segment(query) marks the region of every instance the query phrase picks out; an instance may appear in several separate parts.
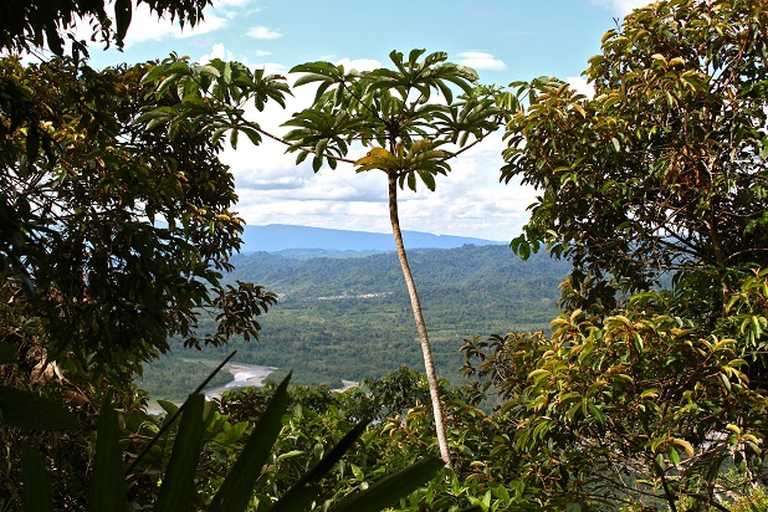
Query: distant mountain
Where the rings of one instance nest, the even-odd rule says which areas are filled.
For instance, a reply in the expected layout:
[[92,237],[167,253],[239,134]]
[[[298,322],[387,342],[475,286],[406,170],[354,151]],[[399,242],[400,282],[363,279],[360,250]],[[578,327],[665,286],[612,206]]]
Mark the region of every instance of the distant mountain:
[[[244,254],[256,252],[275,252],[301,250],[328,251],[350,251],[387,252],[395,250],[393,238],[390,233],[375,233],[279,224],[271,224],[262,226],[246,226],[243,236],[244,244],[241,252]],[[451,249],[471,244],[478,246],[503,244],[498,242],[476,238],[441,235],[410,231],[404,231],[403,236],[407,249]]]

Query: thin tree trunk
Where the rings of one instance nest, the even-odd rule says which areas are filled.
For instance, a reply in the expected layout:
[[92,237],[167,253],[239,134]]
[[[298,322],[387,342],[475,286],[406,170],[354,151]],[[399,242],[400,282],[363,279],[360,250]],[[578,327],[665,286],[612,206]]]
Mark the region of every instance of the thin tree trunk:
[[441,457],[447,468],[452,467],[445,430],[442,407],[439,394],[438,382],[432,357],[431,348],[419,298],[407,258],[399,221],[397,197],[397,178],[395,173],[388,173],[388,192],[390,219],[398,256],[405,281],[407,286],[412,308],[422,350],[432,405],[436,432]]

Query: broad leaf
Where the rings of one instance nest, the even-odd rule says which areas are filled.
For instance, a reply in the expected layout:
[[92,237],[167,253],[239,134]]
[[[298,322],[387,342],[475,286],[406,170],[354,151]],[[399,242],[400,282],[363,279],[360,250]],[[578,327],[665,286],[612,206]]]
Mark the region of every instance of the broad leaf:
[[37,451],[25,445],[22,450],[22,468],[23,496],[24,512],[54,512],[50,480],[50,476],[44,465],[41,454]]
[[386,477],[365,490],[352,495],[341,503],[330,510],[334,512],[377,512],[396,503],[400,499],[405,497],[422,485],[431,480],[444,464],[439,458],[430,457],[422,460],[397,473]]
[[205,400],[204,395],[197,393],[190,396],[187,400],[187,405],[183,414],[173,449],[154,510],[158,512],[172,512],[178,510],[190,510],[194,493],[194,479],[201,451],[203,432],[203,408]]
[[76,429],[80,427],[80,423],[75,415],[60,404],[49,399],[43,398],[32,392],[0,385],[0,425],[6,425],[15,427],[42,430],[61,430]]
[[123,452],[119,445],[119,431],[117,415],[109,399],[103,405],[99,416],[93,478],[91,490],[91,511],[96,512],[107,510],[119,512],[127,509]]
[[253,431],[234,465],[230,470],[224,482],[207,509],[210,512],[241,512],[245,510],[250,500],[255,483],[262,471],[264,465],[268,459],[273,445],[282,427],[282,416],[287,406],[289,398],[287,388],[291,376],[290,372],[276,389],[271,401]]

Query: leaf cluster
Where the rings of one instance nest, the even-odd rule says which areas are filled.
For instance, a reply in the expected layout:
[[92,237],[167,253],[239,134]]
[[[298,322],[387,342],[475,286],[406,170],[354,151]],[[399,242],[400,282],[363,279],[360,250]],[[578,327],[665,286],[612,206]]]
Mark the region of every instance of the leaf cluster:
[[[345,70],[343,66],[324,62],[308,63],[293,67],[291,73],[301,73],[294,86],[311,84],[317,87],[313,105],[293,116],[285,125],[293,128],[284,137],[290,144],[288,151],[298,152],[297,164],[313,154],[312,166],[316,173],[326,162],[333,169],[339,160],[354,163],[358,172],[381,170],[397,179],[401,187],[405,185],[414,190],[419,179],[432,191],[435,187],[435,176],[447,173],[450,169],[448,162],[457,153],[448,147],[464,148],[470,144],[470,139],[481,140],[498,127],[500,116],[492,89],[476,87],[477,74],[471,69],[447,62],[447,53],[437,52],[425,55],[425,50],[411,50],[407,58],[397,50],[390,53],[393,69],[381,68],[370,71]],[[354,142],[370,149],[367,155],[353,160],[346,160]],[[456,89],[462,94],[454,98]]]
[[[69,0],[20,0],[12,2],[3,2],[0,6],[0,48],[14,52],[27,51],[45,47],[58,56],[64,55],[67,43],[72,45],[71,51],[76,60],[78,55],[88,55],[87,42],[76,38],[75,25],[83,21],[89,24],[92,32],[91,42],[102,42],[109,46],[112,42],[122,49],[126,34],[132,19],[134,4],[129,0],[116,0],[112,5],[103,1]],[[186,25],[194,26],[203,20],[203,9],[211,4],[210,0],[139,0],[144,4],[158,17],[168,17],[173,21],[177,20],[182,28]]]
[[209,136],[212,144],[218,145],[224,134],[229,133],[231,146],[236,149],[240,133],[244,133],[255,146],[261,143],[263,131],[258,123],[245,117],[249,102],[261,113],[268,102],[274,102],[285,108],[285,96],[291,94],[284,78],[279,75],[266,75],[263,69],[252,70],[239,62],[225,62],[220,59],[215,59],[203,65],[190,64],[187,59],[172,55],[150,69],[142,79],[142,84],[153,86],[157,98],[172,98],[172,104],[153,109],[147,109],[137,122],[146,122],[146,130],[152,130],[164,126],[172,139],[180,130],[193,130],[202,136]]
[[524,232],[512,245],[523,257],[545,245],[554,254],[572,259],[575,268],[570,283],[574,307],[612,309],[617,291],[632,294],[677,277],[682,300],[701,308],[701,314],[724,302],[717,289],[729,289],[753,262],[766,262],[765,220],[767,171],[765,158],[766,124],[766,59],[768,52],[765,42],[766,12],[751,1],[711,2],[676,0],[637,10],[603,37],[603,53],[593,58],[585,74],[596,90],[593,97],[586,97],[560,81],[540,80],[521,86],[519,93],[528,103],[508,124],[503,181],[518,176],[541,191]]

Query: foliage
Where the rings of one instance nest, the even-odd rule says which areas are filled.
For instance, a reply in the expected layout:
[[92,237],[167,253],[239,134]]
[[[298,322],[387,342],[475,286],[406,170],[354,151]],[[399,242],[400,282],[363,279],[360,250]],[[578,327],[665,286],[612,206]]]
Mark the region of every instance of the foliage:
[[167,126],[168,137],[174,138],[180,131],[192,130],[200,136],[210,138],[212,144],[217,145],[225,134],[229,132],[231,147],[236,148],[240,132],[244,133],[254,145],[260,144],[262,130],[258,123],[243,116],[248,103],[252,103],[258,112],[263,111],[267,103],[273,101],[285,108],[285,96],[291,92],[281,75],[266,75],[263,69],[252,70],[239,62],[225,62],[220,59],[215,59],[203,65],[190,64],[186,59],[172,55],[153,68],[142,78],[142,84],[153,84],[155,97],[162,98],[169,94],[173,99],[171,104],[158,107],[144,113],[139,120],[147,123],[146,129],[150,130],[159,126]]
[[[319,482],[362,433],[365,423],[361,423],[339,438],[328,452],[320,454],[316,463],[300,472],[295,483],[279,496],[266,495],[251,497],[258,480],[264,480],[263,468],[270,456],[281,460],[282,455],[270,455],[281,429],[282,417],[288,402],[287,387],[290,375],[276,388],[251,432],[247,436],[228,472],[199,475],[197,467],[204,450],[203,439],[233,442],[243,437],[244,429],[229,425],[199,393],[192,394],[181,408],[166,404],[169,416],[138,455],[130,455],[131,463],[126,470],[123,466],[125,454],[120,446],[118,416],[108,400],[100,414],[93,477],[90,492],[90,510],[127,510],[126,481],[156,480],[155,485],[143,485],[141,489],[145,503],[142,508],[156,511],[193,509],[243,511],[251,505],[260,510],[305,510],[316,500],[320,491]],[[332,510],[379,510],[403,497],[428,480],[443,464],[437,459],[425,458],[372,486],[335,501]],[[26,449],[23,461],[24,509],[29,512],[52,510],[50,480],[41,457],[34,450]],[[147,456],[149,449],[162,442],[167,445],[166,449],[160,448],[159,460],[163,467],[153,475],[150,469],[158,465]],[[58,424],[37,421],[36,428],[72,428],[70,421],[63,421],[67,412],[62,408],[58,413],[62,419]],[[146,416],[139,424],[142,431],[154,423]],[[210,496],[199,495],[197,487],[214,490]],[[36,419],[30,415],[26,421],[35,423]],[[181,419],[177,426],[173,422],[180,414]],[[126,424],[137,423],[126,417]],[[133,502],[132,506],[141,506],[139,502]]]
[[[63,58],[24,67],[16,57],[0,60],[0,286],[0,337],[17,364],[0,365],[0,380],[16,388],[31,388],[51,400],[69,403],[84,426],[74,434],[29,433],[17,428],[3,429],[3,497],[18,495],[23,442],[43,445],[46,464],[55,459],[60,477],[52,494],[61,506],[79,507],[75,497],[82,496],[83,474],[89,466],[92,448],[90,435],[95,427],[92,407],[101,403],[107,389],[119,389],[118,405],[131,408],[143,401],[129,377],[168,346],[167,337],[174,332],[197,344],[194,329],[197,319],[223,304],[221,330],[214,329],[207,341],[220,344],[231,332],[256,332],[258,321],[235,311],[244,307],[250,314],[263,312],[275,297],[252,285],[222,285],[218,280],[231,252],[238,248],[239,221],[228,209],[235,200],[231,176],[215,157],[219,148],[187,131],[173,140],[146,131],[135,121],[143,108],[158,105],[139,83],[147,65],[96,71]],[[154,215],[175,225],[153,222]]]
[[[0,83],[3,93],[0,160],[3,169],[0,186],[4,192],[0,212],[3,228],[0,251],[3,268],[3,338],[28,351],[30,346],[41,347],[60,363],[124,376],[167,349],[168,336],[179,335],[186,345],[199,347],[201,343],[221,344],[235,332],[254,337],[260,327],[255,317],[276,301],[274,296],[249,283],[221,284],[221,272],[230,268],[228,258],[240,245],[241,220],[229,210],[236,200],[232,176],[216,156],[221,148],[191,123],[169,137],[136,121],[143,112],[169,102],[166,96],[154,95],[141,81],[149,66],[141,65],[96,71],[61,60],[23,67],[16,58],[2,60]],[[218,321],[217,330],[201,341],[193,332],[199,317],[212,314]]]
[[[222,273],[230,269],[229,258],[241,245],[242,222],[230,208],[237,201],[232,174],[217,158],[222,146],[206,129],[216,122],[217,111],[204,111],[164,132],[160,127],[166,120],[152,117],[152,112],[176,103],[179,90],[154,90],[151,81],[155,64],[142,64],[97,70],[65,57],[34,64],[22,65],[18,56],[0,60],[0,321],[0,339],[16,363],[0,365],[3,382],[14,387],[3,388],[3,415],[14,417],[8,401],[29,388],[51,400],[70,405],[83,426],[73,433],[30,432],[16,426],[4,428],[1,466],[4,474],[1,500],[19,498],[22,460],[31,460],[23,445],[40,446],[43,464],[57,468],[50,495],[61,507],[84,508],[86,475],[93,468],[95,412],[103,409],[108,391],[113,393],[115,406],[131,411],[147,401],[130,380],[145,364],[167,350],[172,336],[193,347],[224,344],[231,336],[256,337],[260,328],[258,317],[277,301],[274,295],[250,283],[221,281]],[[237,70],[237,85],[224,80],[215,81],[216,90],[233,98],[237,90],[271,89],[255,101],[281,101],[286,88],[278,78]],[[174,3],[157,6],[165,13],[199,4]],[[211,318],[216,324],[203,335],[196,331],[201,320]],[[40,27],[34,15],[28,22],[50,38],[51,27]],[[194,11],[184,11],[188,21],[198,20]],[[30,401],[42,419],[45,408]],[[188,87],[187,99],[203,88]],[[57,3],[68,18],[68,3]],[[187,64],[180,61],[172,72]],[[67,20],[56,26],[67,29]]]
[[[112,4],[107,4],[103,1],[67,0],[20,0],[0,3],[0,49],[7,49],[13,52],[27,51],[46,46],[55,54],[59,56],[63,55],[67,41],[72,45],[72,52],[76,59],[79,54],[87,54],[87,42],[76,39],[75,26],[80,20],[86,22],[91,26],[92,32],[91,40],[103,42],[109,45],[112,41],[121,49],[133,14],[133,3],[129,0],[117,0]],[[166,16],[173,20],[178,20],[182,28],[186,24],[193,26],[203,20],[203,8],[211,4],[210,0],[139,0],[160,18]]]
[[592,58],[585,75],[595,88],[594,98],[588,98],[559,81],[538,80],[520,87],[529,104],[513,118],[507,129],[508,146],[502,178],[507,181],[518,175],[542,191],[523,234],[512,243],[523,257],[546,243],[549,250],[574,261],[569,300],[577,307],[594,310],[613,307],[616,290],[632,294],[657,283],[666,272],[681,281],[676,289],[687,309],[695,308],[703,315],[718,314],[728,292],[735,290],[746,269],[766,259],[768,241],[766,145],[767,51],[764,32],[768,16],[761,2],[752,0],[724,1],[671,0],[652,4],[629,15],[622,25],[604,35],[602,54]]
[[[361,435],[357,444],[327,477],[324,485],[329,497],[346,495],[355,485],[365,486],[381,477],[384,472],[405,468],[420,457],[434,450],[435,443],[431,415],[428,407],[429,395],[425,376],[412,370],[402,369],[380,379],[365,380],[367,393],[355,388],[339,394],[316,388],[298,386],[292,388],[288,419],[277,445],[285,456],[276,458],[264,476],[263,488],[285,488],[287,479],[302,472],[327,451],[327,444],[359,417],[369,412],[380,419],[372,423]],[[444,469],[440,475],[392,507],[392,511],[410,511],[507,510],[512,506],[517,510],[527,510],[521,498],[525,490],[516,483],[507,481],[500,469],[511,470],[515,465],[515,457],[497,434],[499,427],[490,416],[467,401],[465,390],[443,387],[442,392],[446,406],[449,437],[454,458],[455,471]],[[259,416],[274,389],[274,383],[261,388],[254,388],[225,394],[220,405],[231,419],[243,422]]]
[[714,495],[738,496],[747,481],[762,482],[766,475],[764,453],[766,414],[764,391],[752,388],[745,373],[746,365],[739,342],[720,329],[703,339],[694,320],[667,315],[666,293],[637,295],[623,314],[597,320],[578,310],[554,320],[552,338],[541,335],[510,335],[467,344],[468,370],[496,389],[504,399],[503,412],[514,434],[514,445],[537,469],[535,486],[554,498],[587,506],[591,503],[630,503],[672,501],[685,497],[701,505],[719,501]]
[[475,391],[498,393],[503,403],[499,409],[522,464],[524,481],[538,490],[541,506],[579,510],[727,510],[766,483],[765,328],[768,324],[766,253],[766,89],[766,12],[760,2],[671,0],[637,10],[603,38],[603,54],[593,58],[586,74],[595,87],[595,97],[587,98],[556,79],[541,79],[517,87],[526,104],[509,123],[502,180],[518,175],[541,190],[528,225],[512,245],[523,258],[545,246],[554,255],[570,258],[574,268],[562,288],[564,312],[552,324],[552,335],[515,333],[466,343],[467,373],[476,377]]

